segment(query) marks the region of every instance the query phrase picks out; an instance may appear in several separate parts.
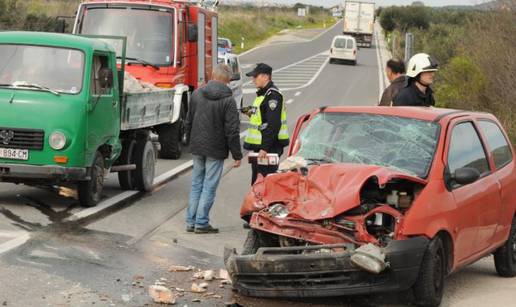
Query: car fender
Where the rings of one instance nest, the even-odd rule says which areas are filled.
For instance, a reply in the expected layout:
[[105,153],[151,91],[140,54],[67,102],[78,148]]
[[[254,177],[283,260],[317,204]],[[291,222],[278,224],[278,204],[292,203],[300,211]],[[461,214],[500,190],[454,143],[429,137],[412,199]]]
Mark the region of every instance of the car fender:
[[187,102],[189,105],[190,99],[189,86],[183,84],[179,84],[174,87],[175,93],[174,98],[173,111],[171,123],[175,123],[178,120],[181,113],[182,104],[183,100],[183,96],[186,92],[187,96]]

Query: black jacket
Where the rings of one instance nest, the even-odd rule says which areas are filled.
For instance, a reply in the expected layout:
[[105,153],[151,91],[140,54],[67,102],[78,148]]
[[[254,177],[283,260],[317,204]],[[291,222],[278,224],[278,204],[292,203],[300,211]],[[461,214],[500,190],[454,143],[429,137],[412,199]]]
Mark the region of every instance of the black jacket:
[[433,94],[433,90],[429,87],[427,87],[426,93],[422,93],[416,85],[414,80],[407,80],[405,85],[394,98],[393,102],[393,106],[420,106],[427,107],[434,106],[435,102]]
[[400,76],[392,81],[390,85],[384,91],[380,101],[379,106],[389,106],[393,103],[394,97],[396,97],[400,90],[405,86],[406,82],[406,77],[404,76]]
[[255,151],[264,150],[269,153],[277,153],[281,154],[285,145],[280,143],[278,139],[278,135],[281,128],[281,116],[283,105],[283,96],[276,91],[269,91],[269,89],[273,88],[277,90],[277,88],[272,81],[265,87],[257,91],[257,96],[262,96],[267,93],[266,97],[261,105],[260,110],[262,117],[262,124],[266,124],[266,128],[262,132],[262,145],[257,145],[244,143],[244,149]]
[[239,114],[230,88],[221,82],[215,81],[209,81],[207,85],[193,92],[190,105],[185,124],[192,154],[196,155],[209,157],[215,159],[227,159],[230,150],[234,160],[241,160],[243,156],[242,154],[240,140],[240,125]]

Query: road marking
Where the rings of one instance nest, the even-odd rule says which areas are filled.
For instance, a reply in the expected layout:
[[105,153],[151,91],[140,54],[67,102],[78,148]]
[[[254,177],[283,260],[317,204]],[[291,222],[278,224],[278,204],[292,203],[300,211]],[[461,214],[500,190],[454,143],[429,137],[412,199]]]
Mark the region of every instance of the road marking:
[[290,99],[286,101],[286,104],[291,104],[294,100],[295,99]]
[[2,244],[0,244],[0,255],[1,255],[24,244],[30,239],[30,235],[27,231],[21,235],[17,236],[17,237]]
[[296,97],[300,96],[302,92],[301,91],[297,91],[299,92],[296,92],[294,96]]

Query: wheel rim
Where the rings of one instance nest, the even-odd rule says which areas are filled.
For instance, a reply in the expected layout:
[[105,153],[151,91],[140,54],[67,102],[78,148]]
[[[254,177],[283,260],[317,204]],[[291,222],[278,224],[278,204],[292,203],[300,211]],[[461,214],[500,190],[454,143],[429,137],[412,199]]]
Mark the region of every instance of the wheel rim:
[[434,287],[437,294],[440,290],[442,286],[442,285],[443,263],[441,253],[439,252],[435,255],[434,262]]
[[93,197],[96,201],[100,200],[100,195],[103,189],[104,180],[103,176],[103,172],[104,170],[102,166],[102,161],[98,159],[94,167],[95,178],[93,179],[92,192]]
[[155,172],[154,163],[155,159],[152,150],[148,150],[146,153],[143,166],[145,170],[144,174],[146,174],[145,178],[146,182],[150,185],[152,185],[154,177],[154,170]]
[[514,231],[512,235],[512,255],[513,263],[516,264],[516,231]]

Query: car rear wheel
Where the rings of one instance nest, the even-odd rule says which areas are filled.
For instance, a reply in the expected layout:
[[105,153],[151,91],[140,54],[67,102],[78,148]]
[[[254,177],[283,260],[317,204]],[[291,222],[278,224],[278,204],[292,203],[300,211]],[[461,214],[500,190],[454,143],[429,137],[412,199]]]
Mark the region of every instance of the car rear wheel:
[[497,250],[494,254],[494,259],[496,270],[499,276],[504,277],[516,277],[516,218],[514,218],[512,224],[511,230],[508,239],[504,245]]
[[446,274],[446,256],[442,241],[439,236],[431,241],[425,254],[422,261],[418,278],[413,287],[414,296],[416,305],[428,307],[440,305],[443,296],[444,284],[444,278]]

